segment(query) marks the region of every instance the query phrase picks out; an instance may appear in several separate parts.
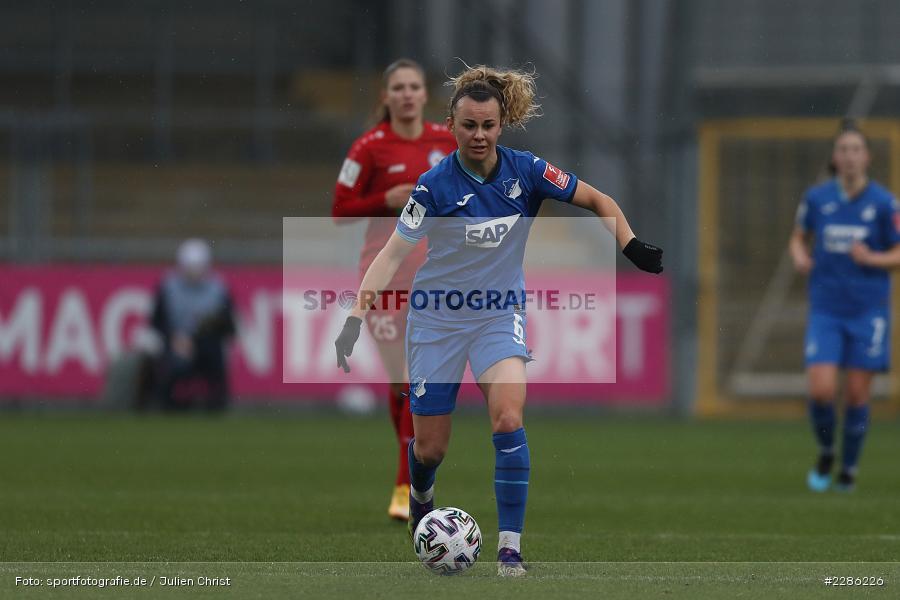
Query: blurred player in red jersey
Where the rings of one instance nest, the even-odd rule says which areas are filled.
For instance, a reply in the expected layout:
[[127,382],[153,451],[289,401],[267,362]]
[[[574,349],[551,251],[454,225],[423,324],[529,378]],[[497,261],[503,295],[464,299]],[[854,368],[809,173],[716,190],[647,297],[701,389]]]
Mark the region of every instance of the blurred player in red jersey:
[[[338,224],[371,216],[360,258],[359,269],[360,281],[395,229],[397,215],[406,204],[418,177],[456,148],[456,141],[445,126],[425,121],[423,115],[427,94],[424,70],[415,60],[399,59],[384,70],[378,124],[354,142],[342,166],[335,189],[332,215]],[[407,447],[414,433],[408,395],[409,386],[404,344],[408,305],[401,308],[394,306],[387,310],[368,311],[366,320],[390,380],[389,407],[398,442],[398,465],[394,489],[388,511],[389,517],[406,521],[409,516],[409,476]],[[426,246],[422,245],[402,263],[387,290],[410,290],[414,275],[425,258]]]

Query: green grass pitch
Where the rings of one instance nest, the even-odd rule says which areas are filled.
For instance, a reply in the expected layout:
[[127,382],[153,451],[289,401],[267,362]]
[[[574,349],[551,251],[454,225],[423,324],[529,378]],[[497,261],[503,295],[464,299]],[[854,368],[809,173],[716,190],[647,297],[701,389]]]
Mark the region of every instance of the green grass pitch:
[[[441,598],[466,596],[547,598],[601,595],[606,598],[899,597],[900,577],[900,429],[896,422],[875,422],[864,451],[857,492],[813,495],[804,488],[804,476],[814,457],[814,447],[806,423],[691,422],[598,416],[531,415],[527,423],[533,465],[523,553],[533,567],[526,581],[498,580],[491,563],[496,551],[496,517],[493,496],[493,454],[487,417],[481,413],[457,417],[449,453],[438,474],[436,503],[459,506],[474,515],[486,537],[482,559],[471,572],[456,578],[435,578],[416,565],[404,526],[389,521],[385,514],[395,466],[395,443],[386,415],[361,420],[294,412],[286,415],[170,418],[111,416],[6,414],[0,425],[0,598],[187,597],[245,598],[318,597]],[[50,589],[46,578],[77,576],[231,577],[230,587],[143,587],[117,591],[87,587]],[[835,589],[822,583],[825,576],[882,577],[882,586]],[[34,576],[45,582],[39,587],[15,586],[15,576]]]

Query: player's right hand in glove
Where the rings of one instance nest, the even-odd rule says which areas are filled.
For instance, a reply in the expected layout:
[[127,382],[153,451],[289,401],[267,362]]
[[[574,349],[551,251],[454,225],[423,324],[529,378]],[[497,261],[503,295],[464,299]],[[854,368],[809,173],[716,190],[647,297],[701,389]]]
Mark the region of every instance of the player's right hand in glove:
[[647,272],[658,274],[663,272],[662,259],[663,250],[651,244],[639,241],[637,238],[632,238],[622,251],[627,258],[640,269]]
[[345,373],[350,373],[350,368],[346,358],[352,354],[353,348],[359,337],[362,320],[358,317],[348,316],[341,332],[335,341],[335,345],[337,354],[337,366],[343,368]]

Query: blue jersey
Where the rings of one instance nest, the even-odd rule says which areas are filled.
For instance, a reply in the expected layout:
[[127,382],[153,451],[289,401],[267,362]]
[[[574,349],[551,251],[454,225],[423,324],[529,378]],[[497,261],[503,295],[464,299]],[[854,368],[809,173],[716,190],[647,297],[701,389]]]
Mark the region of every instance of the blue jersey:
[[875,251],[885,251],[900,243],[900,214],[895,201],[889,191],[872,181],[853,199],[847,197],[836,178],[825,183],[811,188],[805,193],[797,214],[797,225],[814,236],[813,260],[814,266],[809,279],[809,289],[811,310],[841,316],[856,315],[888,306],[890,291],[889,273],[884,269],[861,266],[854,262],[849,253],[853,244],[859,240]]
[[577,185],[577,179],[573,174],[562,171],[531,153],[497,146],[498,163],[486,180],[466,169],[455,151],[421,176],[398,222],[397,233],[413,244],[428,236],[427,260],[417,272],[410,295],[410,322],[454,324],[494,316],[501,312],[524,310],[523,296],[525,288],[523,266],[525,247],[531,224],[546,197],[570,203]]

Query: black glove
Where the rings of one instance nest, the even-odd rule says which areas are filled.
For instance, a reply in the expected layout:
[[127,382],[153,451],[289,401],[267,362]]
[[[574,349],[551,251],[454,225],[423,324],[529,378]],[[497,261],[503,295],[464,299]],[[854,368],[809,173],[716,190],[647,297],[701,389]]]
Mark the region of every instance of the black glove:
[[353,348],[359,337],[362,320],[358,317],[348,316],[342,330],[335,342],[337,357],[337,366],[343,368],[345,373],[349,373],[350,369],[346,359],[352,354]]
[[663,251],[662,249],[651,244],[640,241],[636,238],[631,239],[622,252],[635,266],[644,271],[657,274],[663,271],[662,263],[661,263]]

